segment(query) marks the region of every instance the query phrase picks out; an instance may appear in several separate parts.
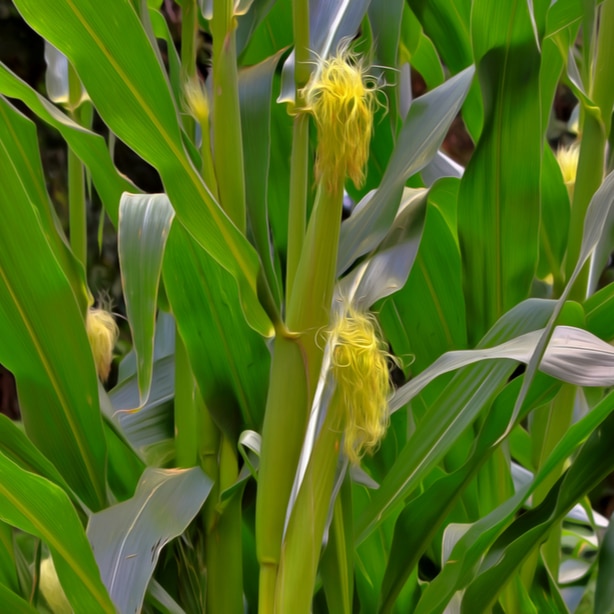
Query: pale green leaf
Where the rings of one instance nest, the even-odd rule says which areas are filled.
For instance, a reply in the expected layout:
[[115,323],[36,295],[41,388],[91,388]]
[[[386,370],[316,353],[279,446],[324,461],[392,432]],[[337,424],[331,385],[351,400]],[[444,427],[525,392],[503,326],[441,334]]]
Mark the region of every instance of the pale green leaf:
[[137,361],[139,396],[138,405],[132,409],[143,406],[147,401],[150,391],[152,379],[155,322],[157,306],[157,296],[166,242],[174,216],[173,209],[166,194],[146,195],[134,195],[125,193],[120,203],[118,238],[118,247],[127,315],[130,324]]
[[417,99],[412,103],[381,183],[375,193],[367,195],[357,206],[350,218],[342,224],[337,269],[340,273],[346,270],[355,259],[376,247],[386,234],[397,212],[404,185],[408,178],[425,167],[436,153],[452,121],[460,109],[473,77],[474,70],[470,67],[434,90]]
[[140,610],[146,590],[161,550],[166,543],[184,532],[189,523],[199,511],[212,487],[212,481],[203,474],[200,468],[167,470],[148,468],[143,475],[132,498],[93,515],[89,522],[87,532],[99,566],[103,580],[120,614],[131,614]]

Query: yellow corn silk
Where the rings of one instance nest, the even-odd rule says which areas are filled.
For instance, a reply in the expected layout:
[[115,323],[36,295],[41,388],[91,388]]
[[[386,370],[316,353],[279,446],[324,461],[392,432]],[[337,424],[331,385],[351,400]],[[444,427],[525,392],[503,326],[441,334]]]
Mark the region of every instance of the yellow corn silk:
[[320,59],[311,79],[302,92],[305,102],[305,109],[313,115],[317,126],[318,134],[317,156],[315,172],[317,181],[323,181],[328,191],[333,193],[339,190],[348,175],[358,189],[364,183],[365,175],[364,171],[369,152],[369,145],[372,133],[374,109],[377,103],[376,95],[377,91],[369,77],[361,60],[349,50],[349,42],[347,41],[338,46],[337,54],[329,59]]
[[86,329],[89,341],[92,351],[98,376],[104,383],[108,378],[113,355],[113,351],[119,334],[119,330],[115,321],[111,313],[103,309],[95,308],[89,308],[86,317]]
[[578,165],[579,157],[579,141],[569,146],[564,146],[559,148],[556,153],[556,158],[562,173],[565,185],[568,192],[570,202],[573,202],[574,191]]
[[344,452],[352,464],[358,464],[365,452],[371,453],[375,451],[386,432],[389,423],[388,400],[391,390],[388,366],[391,357],[382,338],[378,324],[373,313],[359,311],[350,304],[344,306],[335,318],[330,333],[332,371],[337,385],[337,407],[331,407],[330,411],[338,411],[341,405],[341,422],[344,433]]
[[186,82],[184,86],[184,96],[186,105],[188,110],[195,120],[202,124],[208,123],[209,117],[209,105],[207,93],[202,83],[195,77]]

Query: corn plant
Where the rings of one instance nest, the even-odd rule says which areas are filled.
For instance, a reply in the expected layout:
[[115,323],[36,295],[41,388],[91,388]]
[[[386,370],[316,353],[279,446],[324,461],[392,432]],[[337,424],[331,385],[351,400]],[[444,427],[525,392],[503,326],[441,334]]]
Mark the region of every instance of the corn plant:
[[[614,0],[505,0],[248,0],[105,0],[13,0],[14,9],[46,41],[47,75],[44,95],[0,64],[0,362],[16,376],[21,421],[0,417],[0,602],[3,611],[281,613],[612,612],[614,543],[608,520],[594,511],[588,496],[614,469],[614,351],[613,284],[608,281],[614,178],[609,150],[614,92],[609,66],[614,53]],[[95,202],[116,234],[130,346],[116,350],[117,322],[88,286],[88,223]],[[33,118],[58,132],[68,149],[68,233],[48,194]],[[146,194],[117,169],[113,150],[118,139],[158,172],[164,192]],[[444,139],[456,118],[475,146],[465,168],[445,154]],[[553,115],[558,87],[571,90],[578,104],[569,124]],[[427,93],[412,98],[411,75],[421,74]],[[113,360],[118,365],[117,383],[106,384]]]

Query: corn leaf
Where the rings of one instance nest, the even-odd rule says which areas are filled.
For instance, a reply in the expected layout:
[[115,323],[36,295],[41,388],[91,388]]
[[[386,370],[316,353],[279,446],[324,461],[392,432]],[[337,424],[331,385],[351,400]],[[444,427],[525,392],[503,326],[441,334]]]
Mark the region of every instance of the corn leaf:
[[64,491],[54,484],[19,467],[0,452],[0,472],[2,476],[0,483],[0,519],[45,541],[53,557],[54,563],[64,591],[75,611],[102,612],[113,614],[115,610],[101,581],[99,572],[81,524],[73,507]]
[[436,153],[450,124],[462,105],[473,76],[473,69],[469,68],[431,92],[414,101],[407,116],[381,183],[374,194],[367,195],[356,208],[351,217],[342,224],[337,267],[339,273],[345,271],[355,259],[376,247],[385,235],[397,212],[405,182],[412,175],[420,171]]
[[199,468],[184,470],[167,470],[148,468],[141,478],[134,497],[93,515],[90,519],[87,530],[104,582],[120,614],[126,614],[140,611],[146,590],[162,547],[169,541],[184,532],[188,524],[198,512],[211,490],[212,482]]
[[120,209],[118,229],[118,247],[126,309],[131,328],[137,364],[139,396],[137,408],[141,407],[147,402],[152,381],[155,322],[157,306],[157,296],[166,242],[174,216],[174,212],[166,194],[146,195],[123,194],[120,204]]
[[127,1],[113,0],[100,4],[89,0],[75,5],[69,0],[63,0],[42,6],[33,0],[17,0],[15,4],[30,25],[67,56],[74,66],[101,116],[114,133],[159,171],[178,218],[199,242],[237,280],[245,316],[255,329],[266,336],[272,335],[272,327],[255,294],[259,266],[255,251],[221,209],[198,174],[183,146],[178,116],[166,77],[137,15]]
[[[0,257],[0,331],[3,341],[0,351],[0,360],[16,377],[22,414],[28,437],[55,465],[71,487],[92,509],[99,509],[106,499],[105,478],[105,447],[98,405],[97,383],[92,355],[85,331],[83,316],[84,304],[78,304],[74,286],[70,283],[62,266],[63,245],[50,239],[50,216],[40,212],[50,205],[45,191],[41,193],[36,177],[21,152],[32,145],[25,138],[22,145],[5,133],[0,133],[0,173],[4,178],[0,185],[0,198],[5,214],[0,229],[0,242],[3,247]],[[19,124],[6,117],[5,130],[19,130]],[[84,303],[85,294],[80,287],[79,296]],[[27,245],[27,258],[22,256]]]

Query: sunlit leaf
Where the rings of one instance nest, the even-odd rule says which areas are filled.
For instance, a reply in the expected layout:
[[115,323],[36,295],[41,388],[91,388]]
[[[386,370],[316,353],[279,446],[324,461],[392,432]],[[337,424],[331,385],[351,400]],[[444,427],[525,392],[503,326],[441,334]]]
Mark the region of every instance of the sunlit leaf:
[[161,550],[168,541],[182,533],[201,507],[210,491],[212,483],[199,468],[184,470],[167,470],[148,468],[142,477],[133,498],[95,514],[90,519],[87,531],[103,580],[119,612],[125,614],[140,611],[146,590]]
[[[197,172],[183,146],[178,114],[161,66],[136,13],[127,1],[115,0],[101,4],[90,2],[75,5],[69,0],[63,0],[42,6],[31,0],[17,0],[16,5],[28,23],[68,57],[73,64],[101,116],[114,133],[159,171],[170,199],[180,221],[208,252],[231,273],[238,283],[245,316],[254,328],[266,336],[272,335],[272,326],[257,297],[256,284],[259,267],[255,251],[220,207]],[[120,23],[131,36],[117,36],[116,23]]]
[[[152,377],[154,334],[158,288],[166,242],[174,216],[173,208],[165,194],[149,195],[124,194],[120,203],[120,209],[118,235],[118,246],[127,314],[131,328],[137,361],[139,392],[138,407],[143,406],[148,399]],[[123,409],[135,409],[127,407]]]

